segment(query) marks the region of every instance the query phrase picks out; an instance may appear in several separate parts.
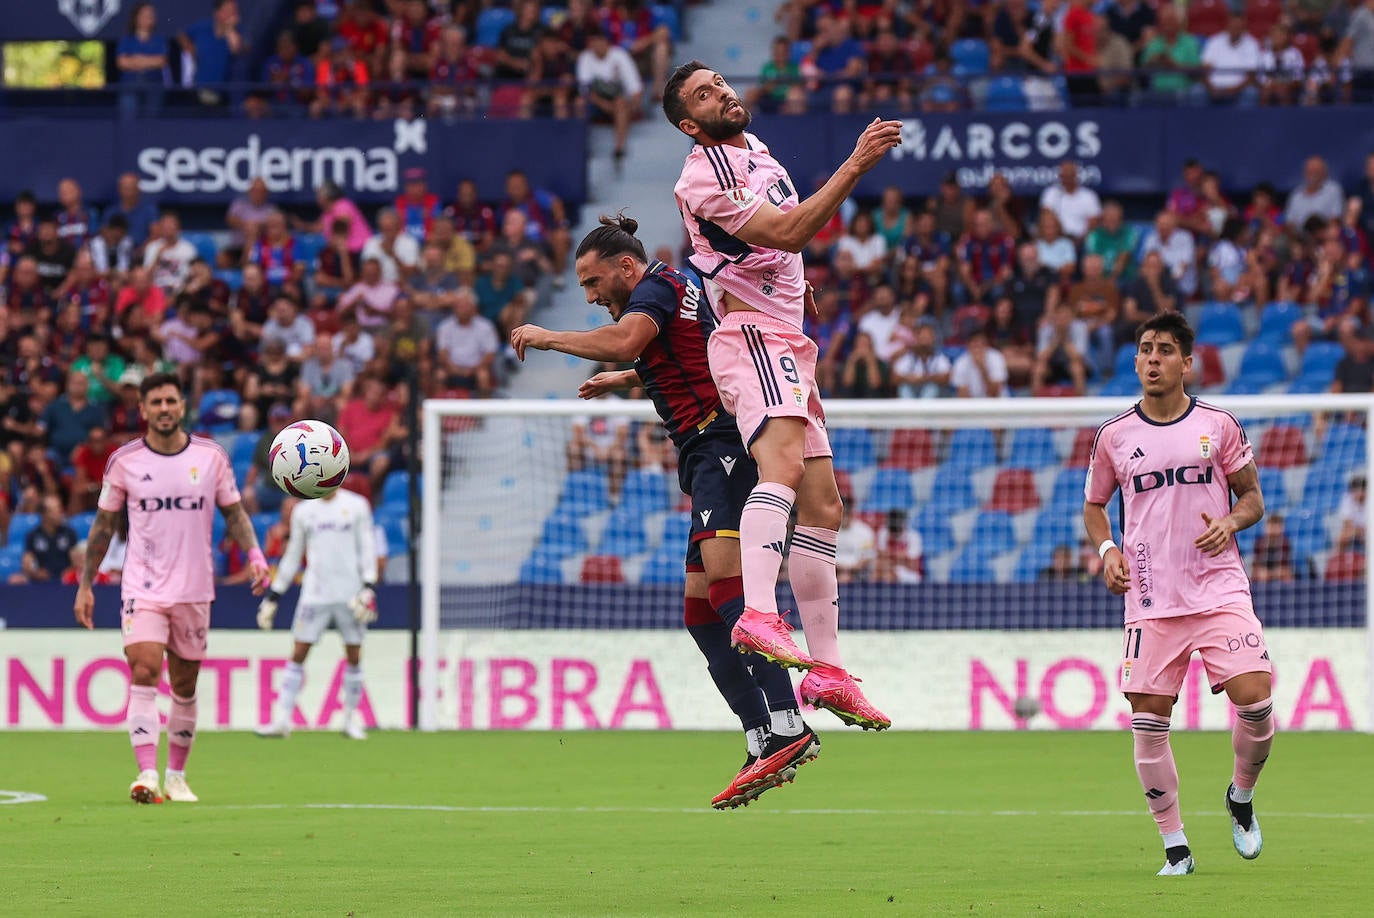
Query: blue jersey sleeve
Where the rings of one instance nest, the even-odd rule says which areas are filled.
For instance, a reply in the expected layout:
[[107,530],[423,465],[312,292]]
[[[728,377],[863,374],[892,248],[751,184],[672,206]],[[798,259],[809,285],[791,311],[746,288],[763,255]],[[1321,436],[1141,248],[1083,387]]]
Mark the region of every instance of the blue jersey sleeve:
[[677,290],[671,283],[662,278],[654,276],[646,276],[633,290],[628,304],[622,314],[639,313],[649,316],[655,323],[661,332],[667,328],[677,313],[679,306]]

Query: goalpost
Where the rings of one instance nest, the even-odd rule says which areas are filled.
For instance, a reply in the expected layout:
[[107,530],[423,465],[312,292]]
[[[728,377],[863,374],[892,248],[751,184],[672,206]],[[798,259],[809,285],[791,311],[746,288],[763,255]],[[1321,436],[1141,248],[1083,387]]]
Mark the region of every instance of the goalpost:
[[[731,728],[731,720],[682,628],[682,559],[690,523],[672,469],[652,436],[640,444],[640,428],[657,431],[658,421],[647,401],[430,400],[423,405],[420,683],[419,728]],[[1092,432],[1131,403],[1117,398],[830,401],[827,417],[841,488],[855,518],[871,530],[877,553],[855,550],[856,577],[841,586],[841,638],[849,667],[898,728],[983,729],[1116,728],[1127,710],[1116,688],[1122,605],[1086,567],[1097,561],[1080,524],[1083,487]],[[1342,512],[1350,517],[1352,479],[1374,477],[1367,433],[1374,397],[1360,395],[1262,395],[1207,398],[1240,416],[1255,449],[1268,518],[1238,536],[1274,660],[1276,712],[1284,729],[1374,729],[1374,575],[1364,561],[1364,535],[1342,542]],[[1187,728],[1225,728],[1230,707],[1210,697],[1200,662],[1194,659],[1175,720]],[[614,445],[603,462],[568,447],[579,426],[596,443]],[[1287,561],[1276,551],[1254,572],[1256,542],[1287,545]],[[780,609],[792,607],[784,574],[779,584]]]

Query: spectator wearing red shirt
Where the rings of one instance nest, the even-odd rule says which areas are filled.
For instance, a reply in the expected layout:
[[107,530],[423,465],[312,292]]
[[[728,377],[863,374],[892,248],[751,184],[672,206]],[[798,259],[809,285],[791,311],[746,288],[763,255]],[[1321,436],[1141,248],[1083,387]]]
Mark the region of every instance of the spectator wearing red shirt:
[[974,213],[971,230],[960,240],[958,251],[959,271],[969,302],[988,302],[996,298],[997,291],[1011,279],[1015,260],[1013,237],[995,229],[988,211],[980,209]]
[[266,283],[299,297],[306,265],[296,259],[294,238],[288,230],[286,216],[279,212],[274,212],[265,219],[260,233],[254,229],[248,231],[244,253],[244,263],[261,267]]
[[1182,184],[1174,188],[1170,193],[1165,208],[1178,216],[1180,226],[1194,233],[1206,232],[1208,228],[1205,211],[1205,201],[1202,187],[1206,172],[1198,160],[1191,158],[1184,161],[1182,172]]
[[476,105],[476,82],[480,76],[479,65],[474,52],[468,45],[465,29],[451,24],[442,31],[429,76],[429,115],[434,116],[447,116],[472,113]]
[[351,0],[340,14],[336,24],[337,35],[351,50],[359,63],[375,74],[384,72],[385,56],[389,36],[386,22],[376,11],[371,0]]
[[107,327],[111,303],[109,285],[97,272],[90,251],[85,248],[77,254],[71,271],[55,295],[61,306],[76,305],[80,316],[80,327],[83,332],[102,331]]
[[381,379],[373,376],[364,376],[355,390],[359,395],[346,403],[339,414],[337,428],[349,445],[353,468],[368,470],[369,494],[379,494],[386,475],[392,467],[403,467],[405,463],[404,446],[407,432],[396,406],[388,399],[385,385]]
[[468,240],[480,254],[495,237],[497,233],[497,222],[495,209],[479,199],[475,181],[471,179],[463,179],[458,184],[456,202],[445,209],[445,215],[449,217],[457,233]]
[[310,115],[317,118],[327,114],[350,114],[360,119],[369,117],[371,98],[368,90],[372,72],[365,60],[345,38],[334,39],[331,50],[321,58],[316,67],[315,83],[317,87],[316,96],[310,107]]
[[402,230],[412,236],[418,243],[423,244],[427,238],[434,218],[440,215],[442,210],[438,196],[428,189],[426,173],[423,168],[415,167],[405,170],[403,177],[405,182],[403,194],[395,198],[394,207],[402,225]]
[[87,438],[75,448],[72,455],[73,475],[67,509],[68,514],[74,514],[94,509],[103,481],[104,470],[109,457],[118,447],[104,427],[90,428]]
[[423,0],[403,0],[401,13],[391,27],[391,45],[393,57],[393,73],[399,72],[403,79],[410,81],[425,79],[430,73],[443,27],[441,19],[430,17],[427,3]]
[[1057,40],[1070,98],[1074,106],[1090,106],[1098,104],[1100,97],[1100,86],[1094,72],[1098,68],[1096,28],[1096,21],[1091,8],[1091,0],[1069,0],[1069,8],[1065,14]]
[[150,269],[138,264],[130,271],[128,284],[120,292],[115,302],[115,315],[118,320],[123,320],[132,309],[140,313],[149,325],[155,326],[160,323],[168,305],[166,296],[162,288],[152,284]]

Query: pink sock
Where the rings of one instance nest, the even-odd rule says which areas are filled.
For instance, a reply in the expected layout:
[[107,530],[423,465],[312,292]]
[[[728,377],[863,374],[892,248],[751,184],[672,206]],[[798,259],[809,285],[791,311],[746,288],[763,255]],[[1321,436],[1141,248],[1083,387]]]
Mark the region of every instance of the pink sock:
[[1182,831],[1183,827],[1178,801],[1179,778],[1169,739],[1170,718],[1147,713],[1138,713],[1132,715],[1132,730],[1134,738],[1134,757],[1139,778],[1147,799],[1147,804],[1162,834]]
[[1232,781],[1237,788],[1252,790],[1270,752],[1275,731],[1275,723],[1272,714],[1272,699],[1266,699],[1252,704],[1235,706],[1237,717],[1233,729],[1233,748],[1235,755],[1235,763]]
[[839,615],[836,559],[837,531],[820,527],[796,526],[790,548],[788,569],[790,582],[805,635],[808,654],[815,659],[844,669],[838,641],[838,621]]
[[191,746],[194,741],[197,716],[196,695],[185,699],[173,693],[171,711],[167,726],[169,738],[168,769],[174,771],[184,771]]
[[126,717],[128,731],[139,771],[156,770],[160,727],[156,701],[156,688],[152,686],[130,685]]
[[762,612],[778,613],[775,591],[787,536],[787,526],[796,495],[793,490],[779,483],[761,481],[755,487],[746,501],[740,518],[740,543],[745,603],[749,608]]

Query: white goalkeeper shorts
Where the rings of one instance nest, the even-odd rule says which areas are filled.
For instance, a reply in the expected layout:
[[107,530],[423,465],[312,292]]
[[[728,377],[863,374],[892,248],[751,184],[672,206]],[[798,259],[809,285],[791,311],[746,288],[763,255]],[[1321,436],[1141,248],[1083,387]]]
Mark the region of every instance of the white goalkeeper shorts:
[[366,627],[355,619],[352,610],[344,603],[314,605],[298,604],[292,624],[292,635],[297,642],[313,645],[319,641],[326,629],[332,624],[337,628],[345,645],[362,645]]

